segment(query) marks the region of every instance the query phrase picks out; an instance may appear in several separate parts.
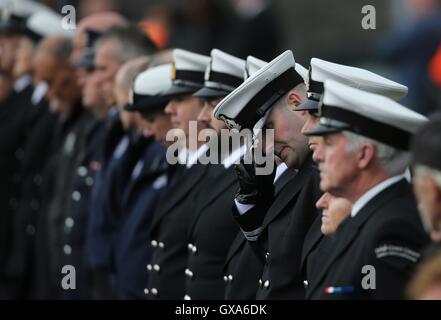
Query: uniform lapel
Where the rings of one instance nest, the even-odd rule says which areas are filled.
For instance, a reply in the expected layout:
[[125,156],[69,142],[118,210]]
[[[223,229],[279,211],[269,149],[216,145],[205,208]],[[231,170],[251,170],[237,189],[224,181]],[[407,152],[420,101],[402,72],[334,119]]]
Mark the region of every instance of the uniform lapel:
[[165,156],[162,149],[156,145],[148,145],[146,151],[143,156],[144,161],[144,165],[140,174],[138,178],[136,179],[135,186],[141,183],[144,184],[144,180],[149,180],[153,183],[154,179],[162,174],[166,173],[167,167]]
[[301,270],[303,270],[306,257],[308,256],[311,251],[316,245],[323,237],[324,236],[322,232],[321,231],[321,226],[322,220],[321,222],[322,215],[318,215],[315,220],[308,232],[305,238],[304,245],[302,251],[301,266]]
[[160,220],[164,216],[183,200],[197,185],[203,177],[207,170],[207,166],[197,164],[188,169],[185,172],[181,174],[178,181],[176,181],[164,195],[161,200],[162,204],[155,213],[152,223],[152,229]]
[[238,232],[238,233],[231,245],[224,264],[224,269],[227,267],[230,261],[241,248],[246,244],[245,242],[247,241],[245,237],[243,236],[242,232]]
[[[235,172],[231,168],[227,170],[224,170],[224,174],[218,177],[221,179],[215,182],[210,178],[209,182],[213,189],[203,201],[197,208],[197,212],[191,224],[190,230],[189,234],[191,234],[195,225],[199,218],[205,211],[204,209],[211,204],[231,186],[237,181],[237,177]],[[233,197],[229,206],[229,207],[233,207]],[[229,214],[226,211],[225,214]]]
[[124,207],[126,208],[130,207],[130,201],[133,201],[132,197],[138,197],[137,190],[139,187],[144,185],[144,180],[150,180],[153,184],[153,178],[159,176],[163,171],[158,167],[156,171],[152,170],[152,166],[148,166],[148,162],[152,163],[156,161],[161,161],[162,156],[158,155],[155,159],[150,159],[146,158],[143,165],[141,171],[137,177],[131,178],[129,183],[124,193],[125,194],[124,199]]
[[270,207],[264,220],[262,226],[264,228],[276,218],[291,201],[301,190],[304,184],[304,180],[311,174],[312,166],[311,167],[312,160],[309,156],[303,166],[297,173],[297,174],[288,181],[280,190],[280,191],[271,207]]
[[289,183],[296,175],[297,174],[295,170],[289,169],[287,169],[277,180],[274,185],[274,193],[276,197],[288,182]]

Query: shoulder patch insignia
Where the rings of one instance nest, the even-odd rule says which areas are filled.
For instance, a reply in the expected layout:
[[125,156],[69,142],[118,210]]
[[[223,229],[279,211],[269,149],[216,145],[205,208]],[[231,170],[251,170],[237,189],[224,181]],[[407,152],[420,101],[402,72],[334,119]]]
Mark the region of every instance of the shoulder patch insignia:
[[421,255],[417,252],[406,247],[385,244],[376,248],[375,249],[375,253],[377,258],[379,259],[387,257],[391,257],[393,256],[403,258],[415,263],[419,260],[420,256]]

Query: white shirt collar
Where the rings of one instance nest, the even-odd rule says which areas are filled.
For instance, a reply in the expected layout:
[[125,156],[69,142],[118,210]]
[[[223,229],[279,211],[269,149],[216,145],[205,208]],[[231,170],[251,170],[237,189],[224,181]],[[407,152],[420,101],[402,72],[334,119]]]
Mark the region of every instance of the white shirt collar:
[[178,163],[183,165],[187,163],[187,159],[188,155],[189,152],[187,148],[183,147],[178,149],[178,153],[177,158],[178,156]]
[[[244,145],[243,146],[233,151],[229,156],[224,159],[223,163],[225,168],[228,168],[244,155],[247,151],[247,147],[248,146]],[[274,179],[274,183],[278,180],[281,175],[288,169],[287,165],[283,162],[277,166],[275,175]]]
[[369,190],[364,194],[353,204],[351,214],[352,217],[355,217],[362,208],[372,199],[377,195],[392,185],[405,178],[405,174],[401,174],[389,178],[378,184]]
[[287,165],[283,162],[277,166],[274,180],[274,183],[278,180],[283,173],[288,169]]
[[14,85],[14,91],[18,93],[21,93],[32,81],[32,77],[28,74],[26,74],[19,77],[19,78],[15,80]]
[[32,104],[35,105],[39,104],[45,95],[48,89],[48,85],[46,82],[42,81],[43,82],[38,83],[33,92],[31,99]]
[[239,148],[236,149],[223,160],[223,164],[226,169],[227,169],[233,164],[234,164],[246,153],[247,149],[247,145],[244,145]]
[[196,152],[192,152],[187,149],[188,151],[188,156],[186,166],[187,168],[191,168],[197,161],[202,154],[207,153],[205,152],[209,149],[208,148],[207,144],[203,144]]

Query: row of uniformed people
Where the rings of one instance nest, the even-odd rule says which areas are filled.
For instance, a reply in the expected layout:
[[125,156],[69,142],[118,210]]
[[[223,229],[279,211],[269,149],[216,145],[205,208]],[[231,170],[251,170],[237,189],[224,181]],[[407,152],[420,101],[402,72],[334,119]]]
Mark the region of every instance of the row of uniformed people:
[[[362,69],[334,64],[318,59],[311,59],[309,73],[295,61],[292,52],[285,52],[268,64],[253,57],[245,61],[214,49],[209,57],[177,49],[172,52],[172,63],[150,68],[136,76],[127,110],[122,110],[125,101],[118,101],[119,112],[112,111],[115,101],[107,102],[105,111],[95,118],[85,137],[84,146],[71,155],[56,152],[49,169],[63,171],[69,178],[48,173],[58,184],[41,210],[32,202],[44,226],[52,216],[53,228],[39,230],[52,238],[49,256],[51,274],[39,273],[31,280],[50,283],[58,298],[140,298],[144,296],[154,299],[297,299],[308,298],[341,298],[333,292],[348,294],[342,298],[396,298],[402,296],[402,288],[417,260],[417,253],[427,241],[405,182],[398,180],[405,197],[406,205],[383,209],[382,202],[369,204],[373,209],[357,216],[363,220],[348,218],[332,237],[323,236],[316,202],[321,197],[319,173],[314,161],[323,166],[327,165],[326,145],[321,138],[311,137],[308,141],[304,134],[325,135],[346,130],[369,137],[391,146],[406,149],[409,137],[424,119],[379,95],[400,99],[408,88]],[[218,153],[219,165],[202,165],[198,160],[207,152],[216,148],[200,141],[196,149],[191,147],[192,136],[189,121],[198,121],[198,132],[205,128],[215,129],[218,139],[221,130],[227,128],[274,129],[274,145],[269,147],[282,161],[270,175],[257,175],[255,167],[235,163],[247,152],[245,144],[226,154]],[[21,247],[22,235],[15,232],[15,248],[6,260],[16,274],[1,273],[6,286],[19,279],[20,288],[30,284],[23,278],[29,253]],[[107,47],[88,30],[90,42],[79,68],[92,79]],[[166,163],[164,147],[169,147],[167,131],[181,128],[189,144],[177,154],[184,160],[174,165]],[[362,266],[370,263],[378,268],[382,285],[373,293],[360,289]],[[59,288],[61,267],[69,263],[77,268],[77,291],[64,291]],[[16,230],[26,230],[33,235],[27,211],[13,219],[19,226]],[[127,113],[137,111],[143,118],[132,119],[134,128],[124,128],[119,116]],[[75,144],[69,130],[57,144],[71,150]],[[408,232],[394,233],[390,226],[402,225],[416,236],[409,240]],[[405,218],[389,213],[397,209],[409,212]],[[66,158],[74,161],[66,170],[62,169]],[[327,130],[313,131],[319,121]],[[66,212],[47,207],[59,206],[67,206]],[[83,93],[92,86],[87,80],[83,87]],[[388,199],[396,202],[397,195],[392,192]],[[48,140],[37,141],[48,148]],[[133,130],[144,131],[143,138]],[[374,239],[380,242],[367,247]],[[147,66],[138,66],[136,73]],[[355,169],[349,176],[358,176]],[[378,208],[380,214],[370,214]],[[41,256],[32,261],[41,262]],[[44,236],[38,243],[47,241]]]
[[[140,239],[146,239],[147,235],[144,226],[157,202],[162,187],[152,187],[152,183],[164,173],[164,149],[151,139],[144,139],[134,127],[133,120],[125,118],[119,110],[127,103],[129,87],[135,75],[149,63],[149,58],[143,57],[155,51],[151,41],[136,28],[128,26],[125,20],[104,14],[100,16],[93,16],[83,20],[81,28],[86,30],[87,45],[76,64],[80,70],[86,74],[83,92],[83,103],[92,110],[98,120],[90,136],[89,142],[81,158],[71,191],[72,199],[59,228],[64,234],[59,251],[63,258],[62,263],[53,269],[57,272],[65,263],[77,267],[78,290],[73,291],[59,290],[63,298],[97,299],[108,298],[130,299],[142,297],[142,290],[136,290],[143,277],[138,276],[139,263],[149,258],[149,252],[140,247]],[[110,86],[109,91],[90,96],[89,86],[99,85]],[[100,20],[112,24],[105,29],[96,31],[99,26],[95,24]],[[131,51],[121,52],[118,48],[130,45]],[[108,71],[108,64],[113,64],[113,71]],[[66,224],[70,224],[68,231],[64,228]],[[139,57],[141,61],[129,61]],[[107,55],[111,52],[110,61]]]
[[[2,46],[2,61],[3,75],[10,82],[14,83],[14,89],[8,93],[4,109],[9,111],[2,116],[3,141],[2,145],[9,145],[13,149],[3,151],[1,158],[11,162],[1,169],[2,181],[2,197],[1,204],[2,226],[6,229],[0,233],[4,236],[1,240],[0,283],[0,297],[5,298],[21,297],[23,292],[29,289],[32,278],[31,265],[35,264],[32,257],[34,253],[33,248],[37,234],[38,214],[43,205],[45,195],[43,189],[47,182],[45,171],[47,163],[59,146],[59,140],[54,138],[54,133],[57,127],[59,138],[66,133],[62,130],[68,126],[69,121],[63,122],[59,118],[59,114],[50,112],[48,102],[44,97],[47,91],[47,84],[39,81],[34,87],[32,76],[32,61],[35,49],[41,38],[48,35],[48,30],[40,28],[39,23],[37,28],[28,28],[25,22],[29,16],[44,7],[34,3],[29,4],[18,2],[12,6],[4,1],[1,8],[3,13],[0,30]],[[40,57],[35,56],[37,64],[41,69],[35,73],[41,73],[43,65]],[[21,135],[21,141],[16,140],[16,134]],[[8,57],[14,57],[7,64]],[[13,176],[12,182],[6,177]],[[35,19],[31,24],[35,27]],[[11,12],[7,11],[12,8]]]
[[[241,149],[229,155],[217,155],[222,164],[210,166],[196,163],[198,155],[208,150],[182,150],[180,154],[185,156],[184,162],[175,165],[174,172],[166,192],[161,199],[150,226],[151,237],[152,259],[145,270],[149,275],[149,282],[144,291],[150,298],[181,299],[190,295],[185,295],[186,281],[195,297],[218,299],[223,297],[222,263],[230,242],[238,230],[229,216],[224,215],[225,205],[229,205],[236,188],[235,174],[231,165],[234,161],[232,157],[240,157]],[[173,51],[173,61],[176,68],[176,78],[173,86],[170,77],[173,69],[170,64],[150,69],[135,80],[133,104],[127,108],[133,111],[141,111],[149,121],[167,126],[153,133],[157,141],[166,142],[167,130],[172,129],[172,123],[178,123],[176,127],[182,129],[190,139],[189,121],[199,120],[202,127],[209,127],[219,132],[225,125],[219,121],[212,121],[211,113],[213,106],[207,100],[217,100],[224,96],[243,80],[244,61],[214,49],[211,64],[212,70],[206,74],[228,75],[228,82],[217,82],[222,87],[207,88],[201,89],[204,82],[204,73],[211,58],[177,49]],[[156,100],[153,91],[168,89],[167,95]],[[148,96],[153,96],[154,101],[150,104]],[[164,114],[164,108],[171,118]],[[207,101],[204,105],[200,97]],[[220,227],[222,234],[217,233]],[[191,96],[197,92],[197,96]]]
[[[7,221],[3,225],[8,232],[4,233],[0,274],[1,298],[83,298],[112,296],[125,297],[137,297],[130,293],[131,288],[110,294],[103,291],[109,288],[108,269],[115,269],[114,251],[120,250],[136,253],[136,248],[126,249],[138,241],[135,233],[123,231],[130,225],[128,217],[137,218],[132,212],[144,212],[145,207],[156,204],[156,193],[151,191],[151,201],[146,201],[140,189],[151,185],[150,181],[163,172],[163,149],[151,140],[141,139],[139,134],[130,128],[123,129],[117,112],[111,112],[110,102],[104,115],[93,114],[84,110],[83,105],[95,111],[96,106],[85,101],[81,104],[80,88],[84,91],[85,83],[79,79],[92,75],[94,58],[89,50],[93,44],[90,34],[101,33],[113,26],[121,26],[109,36],[117,42],[124,38],[135,48],[125,59],[140,55],[147,55],[153,51],[153,46],[141,31],[126,25],[127,21],[118,15],[111,13],[92,16],[82,22],[80,30],[75,36],[74,46],[84,53],[77,70],[73,69],[70,59],[72,38],[59,36],[65,32],[61,29],[61,16],[31,1],[19,1],[11,6],[2,5],[2,10],[6,11],[2,21],[3,40],[8,42],[36,39],[35,50],[23,57],[30,66],[25,75],[29,80],[33,75],[34,80],[49,83],[44,106],[33,107],[45,94],[43,86],[39,84],[34,90],[34,96],[21,94],[22,100],[19,105],[7,105],[11,110],[11,116],[28,117],[16,130],[18,135],[28,133],[23,145],[11,138],[11,147],[17,148],[17,156],[21,162],[14,179],[17,188],[5,203],[10,207],[1,212]],[[107,179],[126,179],[110,184],[114,189],[117,184],[121,190],[113,190],[119,194],[125,192],[118,203],[121,207],[115,208],[113,203],[108,205],[118,213],[115,218],[111,213],[106,216],[103,223],[98,209],[89,202],[93,191],[93,196],[100,193],[97,182],[105,180],[101,185],[107,186]],[[77,268],[78,290],[66,291],[61,288],[62,267],[68,263]],[[105,161],[120,151],[131,159],[105,170]],[[130,153],[120,149],[114,151],[116,145],[121,146],[126,139],[130,139]],[[23,76],[15,80],[22,89],[28,85],[31,94],[33,89],[31,84],[22,84]],[[120,243],[120,248],[115,248],[117,234],[128,234]],[[106,272],[101,272],[101,265],[94,262],[106,260]],[[13,164],[9,164],[3,169],[13,173]],[[128,267],[124,264],[122,274],[130,275]],[[6,46],[11,52],[6,53],[14,55],[16,48]],[[88,48],[82,40],[89,34]],[[131,177],[131,168],[141,169]],[[60,27],[60,29],[46,28],[47,24]],[[121,225],[115,226],[114,219],[120,219]],[[130,259],[137,260],[136,255],[129,255]],[[1,118],[6,123],[13,118]],[[65,102],[60,111],[58,103]],[[132,80],[126,79],[128,87]],[[127,257],[123,256],[121,261],[127,261]],[[142,159],[147,164],[142,167]],[[99,202],[105,201],[97,196]],[[128,211],[126,216],[120,213]],[[125,279],[118,279],[120,284]]]
[[[408,92],[406,87],[362,69],[338,65],[319,60],[314,58],[311,62],[308,89],[309,101],[294,108],[294,113],[309,113],[309,118],[302,130],[308,136],[323,136],[323,139],[311,139],[309,143],[314,150],[314,159],[319,165],[321,181],[320,188],[333,196],[345,198],[351,203],[346,209],[349,216],[333,236],[323,236],[320,224],[315,222],[309,231],[303,246],[301,263],[299,271],[303,277],[307,299],[391,299],[404,297],[404,287],[420,257],[420,251],[429,241],[423,230],[411,188],[405,176],[407,150],[412,135],[425,121],[424,117],[398,104],[391,99],[400,99]],[[245,85],[220,103],[218,114],[231,118],[238,119],[231,111],[241,98],[247,102],[246,94],[250,87]],[[277,83],[277,75],[283,76],[288,68],[295,68],[294,59],[288,64],[290,53],[284,53],[269,64],[278,71],[272,83]],[[376,287],[362,284],[366,266],[374,266]],[[339,138],[344,139],[352,133],[358,140],[351,146],[348,142],[335,153],[337,143],[329,140]],[[261,229],[256,224],[245,231],[260,235],[256,242],[261,242]],[[370,148],[375,149],[366,160],[365,150]],[[268,282],[268,287],[276,283],[277,276]],[[278,293],[278,288],[274,288],[273,294]],[[261,77],[269,77],[263,71]],[[316,127],[319,118],[321,123]],[[276,268],[270,265],[269,270]],[[271,112],[275,113],[275,105]]]
[[[205,96],[205,108],[190,95],[202,86],[203,63],[207,64],[207,58],[177,49],[173,51],[172,79],[167,73],[170,67],[164,66],[146,70],[144,83],[134,87],[134,107],[127,109],[140,112],[154,127],[169,113],[173,127],[182,129],[189,139],[188,123],[182,122],[196,119],[197,110],[216,107],[210,120],[210,128],[219,127],[214,116],[238,128],[258,129],[264,126],[275,130],[274,151],[289,168],[273,183],[275,172],[268,176],[257,176],[253,167],[237,166],[239,191],[230,193],[223,201],[216,195],[218,178],[208,169],[191,163],[181,170],[178,181],[173,183],[166,193],[153,220],[151,232],[152,260],[146,267],[150,282],[144,293],[150,298],[169,299],[215,298],[272,299],[305,298],[305,289],[309,298],[335,298],[334,291],[340,293],[349,287],[346,298],[403,298],[403,288],[417,260],[403,254],[401,261],[388,245],[395,243],[399,249],[415,255],[428,242],[410,195],[408,206],[409,220],[404,219],[387,210],[383,215],[398,226],[404,223],[415,233],[412,245],[404,246],[410,240],[401,234],[389,234],[392,230],[371,230],[374,236],[387,238],[371,251],[365,252],[366,239],[360,238],[360,247],[355,246],[350,251],[367,257],[346,265],[347,271],[339,270],[341,276],[351,276],[347,286],[330,285],[326,288],[310,287],[310,282],[321,280],[324,270],[319,267],[342,250],[349,250],[346,235],[342,234],[342,248],[324,247],[316,258],[310,257],[309,250],[315,250],[319,239],[335,239],[323,235],[316,202],[321,196],[319,175],[307,146],[314,151],[314,161],[322,161],[323,141],[312,137],[308,140],[302,135],[315,127],[320,119],[319,102],[323,93],[333,96],[348,89],[352,95],[336,102],[354,107],[353,115],[344,115],[336,121],[322,120],[324,125],[339,125],[338,130],[347,130],[373,137],[393,147],[408,149],[409,136],[424,122],[424,117],[409,111],[389,98],[399,99],[407,93],[406,87],[363,69],[340,65],[312,58],[309,75],[294,60],[293,54],[288,51],[267,64],[260,62],[260,69],[230,94],[222,92],[234,72],[229,71],[235,58],[213,50],[210,64],[206,67],[204,88],[217,89],[219,93],[213,97]],[[363,267],[359,264],[368,262],[383,267],[382,263],[392,265],[392,272],[381,268],[381,289],[370,295],[369,291],[359,291]],[[232,205],[234,218],[242,231],[238,233],[231,224],[231,233],[224,232],[222,220],[216,224],[216,218],[230,222]],[[342,83],[341,88],[326,90],[326,82],[332,80]],[[214,205],[201,211],[197,209],[207,199],[213,197]],[[371,97],[372,114],[364,107],[362,98]],[[228,61],[223,70],[215,70],[219,59]],[[378,112],[387,116],[383,124],[378,127]],[[160,130],[154,131],[155,139],[165,142]],[[409,184],[400,176],[395,180],[404,186]],[[370,125],[388,131],[382,132],[367,129]],[[206,151],[203,145],[192,153],[201,154]],[[386,248],[384,255],[372,255],[382,248]],[[251,57],[247,60],[249,70],[255,59]],[[349,214],[351,204],[346,203],[345,214]],[[383,138],[388,134],[401,134],[397,136]],[[404,171],[405,167],[398,167],[393,170]],[[219,251],[215,252],[213,247],[219,244]],[[371,223],[375,229],[375,218]]]

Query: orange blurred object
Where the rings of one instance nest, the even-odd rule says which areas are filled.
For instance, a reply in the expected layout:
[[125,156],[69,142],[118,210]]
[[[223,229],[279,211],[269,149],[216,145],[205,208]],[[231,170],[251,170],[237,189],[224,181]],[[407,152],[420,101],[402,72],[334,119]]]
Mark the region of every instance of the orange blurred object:
[[167,45],[168,41],[168,33],[166,28],[164,24],[157,20],[153,19],[148,19],[144,20],[139,23],[139,27],[145,32],[160,50],[165,49]]
[[441,45],[434,56],[429,63],[429,74],[432,80],[437,86],[441,88]]

